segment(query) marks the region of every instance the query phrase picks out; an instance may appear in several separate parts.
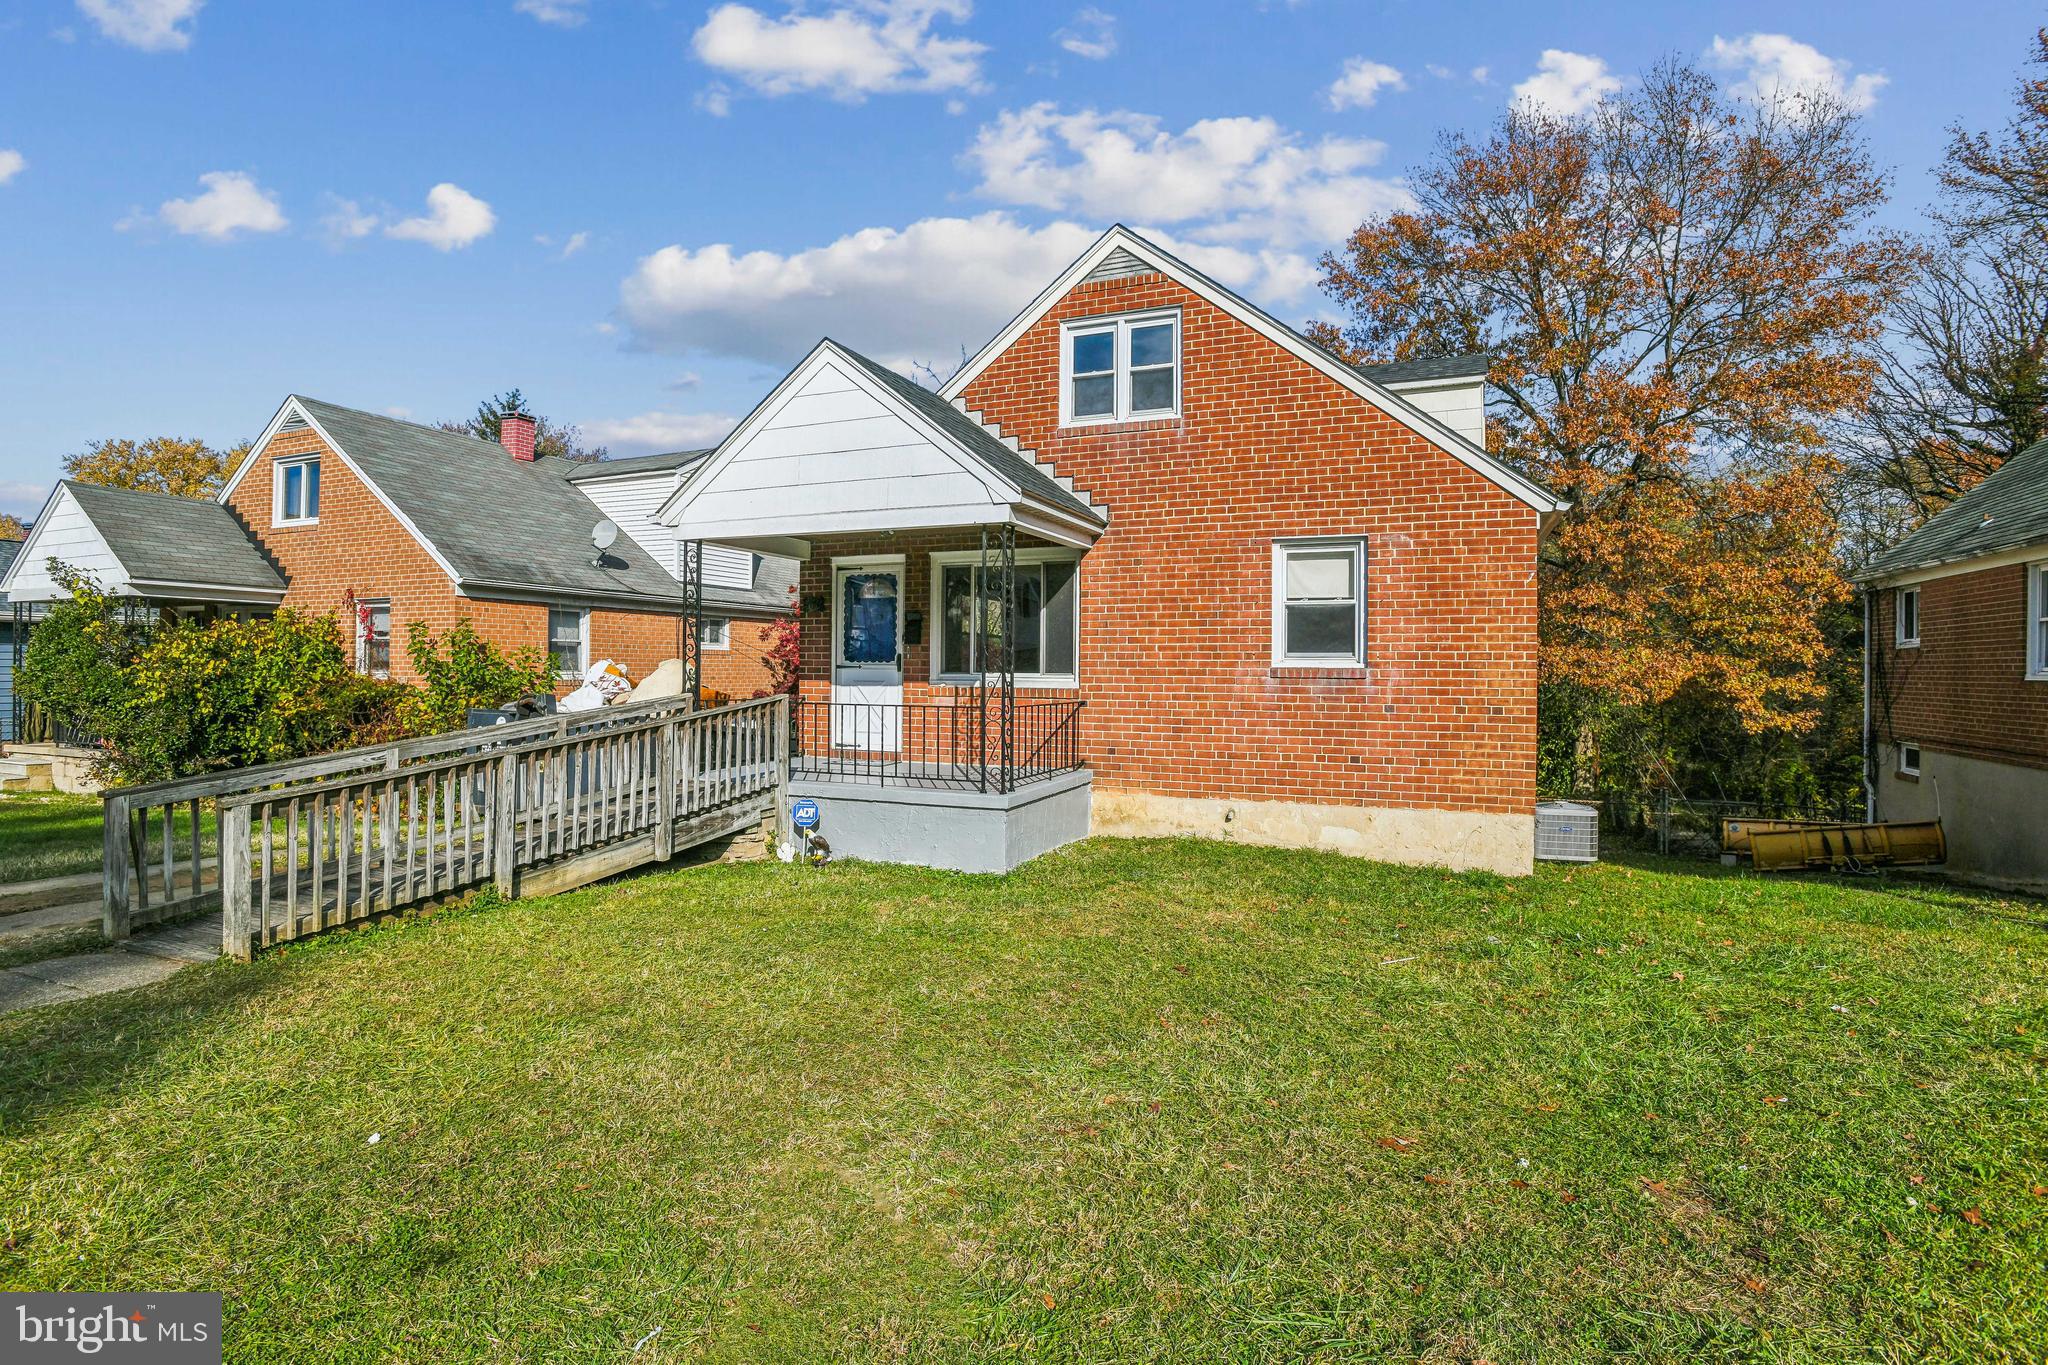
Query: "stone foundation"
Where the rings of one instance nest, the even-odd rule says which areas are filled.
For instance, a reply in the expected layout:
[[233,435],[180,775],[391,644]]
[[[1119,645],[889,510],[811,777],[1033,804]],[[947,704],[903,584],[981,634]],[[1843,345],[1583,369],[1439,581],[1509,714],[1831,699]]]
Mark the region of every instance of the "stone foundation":
[[1430,809],[1383,808],[1283,802],[1167,797],[1144,792],[1096,790],[1091,833],[1127,837],[1195,836],[1266,846],[1316,849],[1387,862],[1523,875],[1533,872],[1534,815]]

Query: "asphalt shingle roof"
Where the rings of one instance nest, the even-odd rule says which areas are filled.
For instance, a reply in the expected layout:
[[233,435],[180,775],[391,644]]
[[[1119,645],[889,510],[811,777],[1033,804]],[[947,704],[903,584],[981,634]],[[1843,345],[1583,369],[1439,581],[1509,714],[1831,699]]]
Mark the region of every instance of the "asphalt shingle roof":
[[593,461],[577,461],[565,477],[574,482],[654,471],[679,469],[703,459],[711,453],[711,448]]
[[60,484],[75,499],[132,580],[183,583],[283,591],[286,582],[227,506],[210,500],[64,480]]
[[1458,378],[1480,378],[1486,374],[1490,366],[1490,358],[1485,352],[1473,352],[1455,356],[1426,358],[1403,361],[1357,364],[1352,367],[1362,376],[1381,385],[1389,385]]
[[631,596],[682,604],[681,584],[629,537],[620,536],[597,566],[589,535],[604,514],[570,479],[585,464],[553,457],[521,462],[493,442],[299,396],[297,401],[427,539],[466,583],[560,591],[572,595]]
[[[0,580],[4,578],[25,542],[11,539],[0,539]],[[9,601],[7,593],[0,592],[0,605],[6,605]]]
[[1872,558],[1855,576],[1860,580],[1879,579],[1909,570],[1951,563],[2048,541],[2048,440],[2043,440],[2013,456],[1994,473],[1892,547]]
[[835,341],[833,345],[866,370],[975,457],[1041,501],[1070,510],[1092,521],[1101,521],[1101,515],[1030,459],[1016,451],[936,393]]

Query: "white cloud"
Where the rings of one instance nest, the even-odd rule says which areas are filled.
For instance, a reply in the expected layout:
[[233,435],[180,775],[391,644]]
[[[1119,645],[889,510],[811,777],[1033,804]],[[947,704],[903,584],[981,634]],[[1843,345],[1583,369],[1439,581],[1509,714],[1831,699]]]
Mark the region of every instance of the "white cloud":
[[590,233],[586,231],[578,231],[571,234],[563,244],[558,259],[565,260],[581,252],[587,245],[590,239]]
[[495,228],[496,218],[489,204],[451,183],[443,182],[432,187],[427,196],[428,214],[406,219],[384,228],[385,235],[391,238],[420,241],[444,252],[467,246],[489,234]]
[[[639,347],[675,353],[710,352],[787,366],[827,335],[903,372],[924,364],[944,375],[999,328],[1100,235],[1098,229],[1062,220],[1034,228],[998,210],[971,218],[925,218],[902,228],[874,227],[844,236],[826,245],[786,254],[767,251],[736,252],[726,243],[689,248],[674,244],[644,258],[620,286],[620,314]],[[1145,234],[1230,287],[1270,300],[1299,299],[1313,289],[1318,273],[1303,255],[1262,247],[1191,241],[1149,227]]]
[[1469,73],[1469,78],[1475,83],[1483,85],[1490,83],[1490,67],[1483,65],[1472,67]]
[[584,436],[593,443],[610,447],[623,455],[704,448],[716,444],[737,424],[738,418],[722,414],[696,414],[667,411],[652,411],[630,417],[580,423]]
[[[727,2],[712,10],[692,39],[698,59],[766,96],[813,92],[855,103],[877,93],[982,89],[980,61],[985,45],[964,38],[936,36],[930,29],[938,18],[964,22],[971,13],[971,0],[857,0],[818,14],[794,8],[775,19],[747,5]],[[699,99],[708,112],[723,114],[730,99],[728,91]]]
[[515,0],[514,10],[532,17],[542,23],[564,27],[576,27],[587,21],[589,0]]
[[189,46],[192,36],[189,25],[194,21],[204,0],[78,0],[78,7],[106,37],[144,51],[181,50]]
[[14,149],[0,148],[0,185],[5,185],[26,168],[27,162],[25,158],[19,151]]
[[767,251],[736,252],[725,243],[692,248],[672,244],[644,258],[620,286],[620,314],[641,346],[678,353],[698,351],[740,356],[778,365],[792,362],[827,334],[888,364],[918,359],[944,370],[957,363],[961,345],[979,345],[1092,241],[1097,232],[1071,223],[1029,228],[1003,212],[989,212],[973,218],[926,218],[901,229],[880,226],[849,234],[826,245],[786,254]]
[[1426,63],[1424,68],[1427,74],[1436,79],[1443,80],[1452,79],[1456,73],[1449,67],[1436,63]]
[[1547,48],[1541,55],[1537,72],[1513,87],[1514,101],[1554,115],[1568,117],[1593,108],[1607,95],[1619,90],[1622,83],[1608,71],[1605,61],[1599,57]]
[[190,199],[170,199],[160,206],[157,217],[175,232],[221,241],[231,240],[241,232],[268,233],[282,230],[289,225],[273,193],[262,189],[247,173],[218,171],[199,176],[204,192]]
[[684,371],[666,385],[669,390],[677,392],[688,392],[700,387],[702,383],[702,375],[695,371]]
[[1381,89],[1404,90],[1407,84],[1402,73],[1390,65],[1360,57],[1352,57],[1345,62],[1341,75],[1325,91],[1326,103],[1334,110],[1372,107]]
[[1048,102],[1017,111],[1006,111],[981,129],[965,158],[981,173],[977,193],[1000,202],[1078,214],[1100,221],[1141,219],[1157,224],[1173,224],[1194,240],[1216,244],[1257,242],[1271,248],[1339,242],[1367,216],[1412,202],[1399,181],[1363,173],[1385,154],[1383,142],[1330,136],[1311,143],[1266,116],[1204,119],[1175,134],[1154,117],[1129,112],[1063,111]]
[[39,511],[49,492],[49,485],[24,481],[0,480],[0,508],[15,508],[25,518]]
[[1739,98],[1766,103],[1825,95],[1855,113],[1869,110],[1890,78],[1882,73],[1850,74],[1851,63],[1827,56],[1809,45],[1782,34],[1751,33],[1729,41],[1716,35],[1707,53],[1709,62],[1724,70],[1743,73],[1730,90]]
[[320,220],[321,235],[331,245],[339,246],[347,242],[360,239],[374,233],[382,221],[377,213],[362,208],[356,201],[341,198],[330,193],[322,197],[325,209]]
[[1089,60],[1102,60],[1114,55],[1118,47],[1115,17],[1097,8],[1085,7],[1077,12],[1067,26],[1057,31],[1054,36],[1064,51]]

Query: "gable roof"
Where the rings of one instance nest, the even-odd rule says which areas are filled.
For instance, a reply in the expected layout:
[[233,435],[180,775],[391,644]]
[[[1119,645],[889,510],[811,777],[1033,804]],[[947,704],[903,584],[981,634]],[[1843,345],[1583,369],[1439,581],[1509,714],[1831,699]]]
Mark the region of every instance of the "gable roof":
[[605,515],[570,479],[583,463],[552,457],[518,461],[498,443],[292,394],[251,456],[219,495],[223,503],[267,443],[293,412],[302,415],[465,591],[481,595],[516,594],[598,600],[652,599],[676,607],[683,603],[682,585],[629,537],[621,537],[596,565],[589,534]]
[[1571,503],[1514,469],[1407,400],[1369,372],[1375,367],[1356,367],[1313,342],[1268,312],[1121,224],[1113,226],[972,357],[938,391],[947,401],[958,397],[985,368],[1113,252],[1122,251],[1162,273],[1281,346],[1545,516],[1565,511]]
[[[875,485],[894,483],[886,498],[901,496],[910,485],[935,478],[956,480],[936,501],[915,504],[918,515],[940,519],[908,523],[919,526],[964,525],[1006,520],[1056,540],[1091,544],[1107,523],[1107,515],[1074,489],[1071,481],[1052,474],[968,414],[908,378],[826,337],[799,361],[730,433],[709,459],[692,468],[656,512],[657,519],[707,539],[754,545],[895,523],[869,520],[909,509],[908,503],[813,505],[794,508],[757,499],[755,509],[740,519],[717,514],[693,522],[686,513],[705,499],[718,499],[733,491],[720,486],[760,432],[772,431],[789,403],[806,401],[808,386],[830,373],[897,424],[916,445],[935,454],[943,471],[928,469],[901,479],[866,480]],[[792,495],[811,493],[808,485]]]
[[1104,520],[1098,510],[1054,479],[1045,470],[936,393],[845,346],[828,342],[847,358],[857,364],[962,447],[964,451],[1025,492],[1096,523]]
[[1855,575],[1856,581],[1869,581],[2035,545],[2048,545],[2048,440],[2040,441],[2011,457],[1996,471],[1892,547],[1871,558]]
[[229,509],[211,500],[65,480],[58,484],[76,502],[126,572],[130,585],[179,584],[248,589],[282,594],[286,582]]

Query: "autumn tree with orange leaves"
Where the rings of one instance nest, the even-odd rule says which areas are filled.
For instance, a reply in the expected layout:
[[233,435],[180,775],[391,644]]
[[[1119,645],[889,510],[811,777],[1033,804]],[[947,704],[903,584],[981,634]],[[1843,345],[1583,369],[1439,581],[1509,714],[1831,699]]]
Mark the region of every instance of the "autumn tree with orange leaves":
[[1707,74],[1674,62],[1573,118],[1517,104],[1480,140],[1452,134],[1413,176],[1414,208],[1369,220],[1323,262],[1325,288],[1350,317],[1318,338],[1362,360],[1490,352],[1488,448],[1575,503],[1546,542],[1541,561],[1541,664],[1547,784],[1649,787],[1665,780],[1710,796],[1716,747],[1811,732],[1829,707],[1832,685],[1828,615],[1849,597],[1837,563],[1830,423],[1865,402],[1875,368],[1869,351],[1912,250],[1871,224],[1888,186],[1867,156],[1853,113],[1823,97],[1748,104],[1728,97]]

